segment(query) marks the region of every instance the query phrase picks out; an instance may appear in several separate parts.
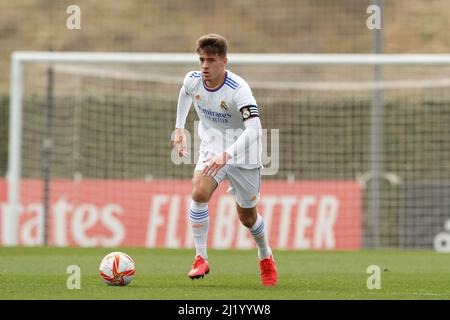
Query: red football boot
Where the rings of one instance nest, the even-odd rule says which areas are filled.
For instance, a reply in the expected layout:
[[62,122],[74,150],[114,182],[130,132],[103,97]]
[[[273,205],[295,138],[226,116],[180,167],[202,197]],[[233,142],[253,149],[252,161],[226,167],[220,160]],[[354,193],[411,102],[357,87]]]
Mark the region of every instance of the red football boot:
[[270,286],[272,286],[276,284],[277,280],[277,271],[272,256],[269,257],[260,261],[261,280],[263,285]]
[[192,280],[194,279],[203,278],[205,274],[209,274],[209,267],[208,262],[203,259],[200,255],[198,255],[195,260],[192,268],[188,275]]

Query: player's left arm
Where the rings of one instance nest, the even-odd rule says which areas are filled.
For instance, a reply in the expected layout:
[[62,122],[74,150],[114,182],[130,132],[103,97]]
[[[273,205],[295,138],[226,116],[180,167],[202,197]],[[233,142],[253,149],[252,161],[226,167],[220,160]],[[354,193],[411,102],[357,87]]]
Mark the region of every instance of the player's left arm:
[[224,152],[229,155],[229,159],[237,157],[238,155],[246,152],[246,150],[250,149],[254,143],[256,143],[261,136],[262,128],[259,116],[255,115],[243,120],[244,122],[245,129],[235,142],[229,147]]
[[213,176],[232,158],[244,152],[252,146],[262,136],[262,128],[259,116],[258,108],[256,102],[248,85],[246,83],[237,90],[235,97],[236,101],[235,102],[237,107],[241,114],[245,129],[235,142],[230,146],[221,154],[217,155],[211,159],[205,161],[207,164],[202,173],[207,176]]
[[222,153],[217,155],[210,159],[204,162],[208,162],[203,171],[204,176],[213,176],[232,158],[244,152],[252,146],[261,137],[261,133],[262,129],[260,120],[259,116],[254,116],[244,120],[245,129],[235,142]]

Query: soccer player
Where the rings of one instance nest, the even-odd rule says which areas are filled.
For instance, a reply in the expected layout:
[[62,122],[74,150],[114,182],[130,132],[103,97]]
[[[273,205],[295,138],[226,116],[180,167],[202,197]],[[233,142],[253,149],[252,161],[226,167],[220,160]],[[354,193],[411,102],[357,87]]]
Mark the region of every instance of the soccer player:
[[179,156],[187,155],[184,125],[192,103],[199,117],[199,134],[201,141],[198,161],[194,170],[192,198],[189,211],[189,220],[191,225],[196,251],[196,256],[192,269],[187,275],[192,279],[202,278],[210,272],[207,251],[207,240],[209,221],[208,203],[217,186],[225,179],[229,180],[230,186],[229,192],[235,195],[238,216],[243,225],[249,229],[257,245],[260,267],[261,280],[264,285],[275,285],[277,280],[277,272],[265,229],[263,218],[258,214],[256,206],[258,201],[261,181],[261,124],[258,111],[258,107],[248,84],[240,77],[226,69],[227,59],[227,41],[223,36],[210,34],[199,38],[196,42],[201,72],[194,71],[187,73],[179,94],[174,144]]

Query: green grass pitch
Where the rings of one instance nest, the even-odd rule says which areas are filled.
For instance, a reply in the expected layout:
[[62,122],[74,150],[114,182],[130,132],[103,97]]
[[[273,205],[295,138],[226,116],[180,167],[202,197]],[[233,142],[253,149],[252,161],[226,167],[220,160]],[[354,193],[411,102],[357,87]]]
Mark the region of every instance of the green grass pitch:
[[[426,251],[385,251],[367,250],[347,252],[329,251],[330,252],[290,251],[278,250],[274,252],[279,274],[278,284],[274,287],[265,287],[260,284],[258,263],[255,250],[209,250],[209,260],[212,272],[203,279],[191,281],[187,275],[193,260],[194,250],[126,248],[86,248],[20,247],[10,248],[0,247],[0,299],[122,299],[195,300],[199,299],[218,300],[325,299],[450,299],[450,255]],[[105,285],[98,274],[99,263],[103,256],[112,251],[122,251],[128,253],[136,262],[137,273],[132,283],[126,287],[110,287]],[[81,289],[67,290],[66,283],[69,276],[66,272],[68,265],[78,265],[81,269]],[[381,289],[369,290],[366,285],[369,275],[366,268],[370,265],[378,265],[381,270]]]

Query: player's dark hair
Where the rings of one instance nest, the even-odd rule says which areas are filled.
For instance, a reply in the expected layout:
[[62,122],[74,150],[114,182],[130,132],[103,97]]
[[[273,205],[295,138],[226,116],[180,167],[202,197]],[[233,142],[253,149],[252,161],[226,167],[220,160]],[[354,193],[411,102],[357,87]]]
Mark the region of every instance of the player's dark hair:
[[201,37],[197,40],[196,45],[196,50],[198,54],[202,50],[209,54],[216,54],[224,58],[227,54],[227,49],[228,47],[227,40],[223,37],[217,34],[209,34]]

